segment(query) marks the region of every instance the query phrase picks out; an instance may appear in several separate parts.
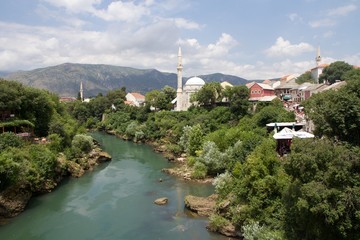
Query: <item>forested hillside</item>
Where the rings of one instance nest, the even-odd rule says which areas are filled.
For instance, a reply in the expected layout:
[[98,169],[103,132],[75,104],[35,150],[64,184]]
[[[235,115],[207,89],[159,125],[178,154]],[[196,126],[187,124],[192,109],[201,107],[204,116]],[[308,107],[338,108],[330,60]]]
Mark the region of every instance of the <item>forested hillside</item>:
[[[135,91],[140,92],[144,94],[149,91],[155,89],[160,89],[167,85],[175,88],[177,83],[177,77],[175,73],[169,73],[163,72],[153,69],[138,69],[126,67],[106,65],[78,64],[66,63],[61,65],[31,70],[32,71],[21,71],[9,74],[3,77],[6,79],[18,81],[25,85],[48,90],[62,96],[70,96],[77,97],[80,86],[80,82],[83,82],[85,96],[90,97],[95,96],[99,93],[106,93],[111,90],[124,87],[130,92]],[[217,73],[212,75],[203,75],[204,81],[227,81],[235,85],[245,84],[248,81],[239,77]],[[184,84],[186,79],[184,77]]]

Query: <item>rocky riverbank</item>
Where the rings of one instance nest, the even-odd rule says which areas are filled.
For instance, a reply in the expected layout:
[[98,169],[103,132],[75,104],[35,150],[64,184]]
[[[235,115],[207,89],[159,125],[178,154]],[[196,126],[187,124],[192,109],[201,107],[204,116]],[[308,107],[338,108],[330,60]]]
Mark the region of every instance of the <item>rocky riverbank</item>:
[[[163,155],[165,158],[174,163],[174,166],[170,168],[165,168],[161,170],[168,174],[181,178],[186,181],[191,181],[203,183],[212,183],[213,179],[212,177],[207,177],[203,179],[198,179],[192,178],[192,168],[188,167],[187,162],[186,154],[179,155],[179,156],[168,150],[164,144],[160,144],[157,142],[148,141],[144,143],[149,145],[157,152]],[[200,197],[189,195],[184,198],[185,206],[191,211],[200,216],[206,217],[210,217],[215,215],[219,211],[224,212],[228,211],[226,203],[222,203],[219,205],[217,205],[217,196],[218,195],[214,194],[207,197]],[[230,239],[234,239],[239,238],[239,234],[235,227],[231,223],[227,221],[227,222],[218,226],[214,228],[209,224],[207,228],[210,231],[216,232],[226,236]],[[116,133],[112,131],[108,131],[107,133],[118,137],[124,140],[130,140],[125,137]]]
[[67,160],[63,154],[60,154],[57,160],[57,165],[55,171],[54,177],[43,182],[42,187],[39,191],[35,192],[31,191],[30,187],[25,184],[18,185],[14,185],[9,187],[0,193],[0,219],[14,217],[20,213],[25,209],[28,202],[33,195],[50,192],[54,189],[63,178],[67,176],[78,177],[82,176],[86,171],[91,171],[94,167],[100,163],[111,160],[111,156],[107,153],[102,151],[99,147],[95,147],[90,153],[79,159],[78,158],[76,162]]

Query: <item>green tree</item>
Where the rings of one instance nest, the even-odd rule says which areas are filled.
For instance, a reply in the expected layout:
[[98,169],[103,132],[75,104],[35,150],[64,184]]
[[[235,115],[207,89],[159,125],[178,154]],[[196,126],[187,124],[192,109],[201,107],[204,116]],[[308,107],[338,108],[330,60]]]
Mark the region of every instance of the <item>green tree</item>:
[[206,83],[199,91],[193,94],[192,99],[193,102],[198,102],[199,105],[209,106],[213,106],[217,103],[216,102],[221,100],[222,96],[222,88],[219,82],[210,82],[210,83]]
[[194,126],[185,126],[183,129],[183,135],[181,136],[179,144],[180,144],[189,156],[194,156],[196,155],[196,151],[200,150],[203,142],[204,134],[200,125],[198,124]]
[[1,134],[0,135],[0,152],[10,147],[13,147],[18,148],[23,146],[24,144],[20,137],[15,134],[11,132],[6,132]]
[[327,139],[313,140],[295,139],[292,145],[292,150],[288,160],[285,166],[286,171],[291,177],[290,185],[285,193],[284,200],[286,208],[286,231],[289,239],[300,239],[304,240],[311,239],[337,240],[346,239],[350,240],[360,239],[360,178],[358,173],[360,165],[360,151],[359,147],[351,148],[341,144],[336,144]]
[[321,83],[325,81],[327,81],[331,84],[335,83],[336,80],[344,81],[344,74],[348,71],[352,70],[353,68],[351,65],[343,61],[337,61],[335,62],[330,64],[329,66],[325,67],[322,73],[319,78],[319,82]]
[[312,79],[311,72],[309,71],[307,71],[296,78],[295,81],[297,84],[301,84],[307,82],[314,83],[314,80]]
[[249,100],[248,102],[249,94],[249,89],[244,85],[239,85],[241,86],[228,87],[225,89],[223,94],[224,96],[227,100],[229,102],[230,110],[237,118],[241,118],[241,117],[246,115],[248,111],[249,107]]
[[322,137],[323,135],[351,143],[356,145],[360,145],[360,93],[359,95],[360,80],[356,80],[348,81],[348,84],[337,91],[330,90],[320,93],[314,95],[304,103],[307,116],[315,123],[315,134]]

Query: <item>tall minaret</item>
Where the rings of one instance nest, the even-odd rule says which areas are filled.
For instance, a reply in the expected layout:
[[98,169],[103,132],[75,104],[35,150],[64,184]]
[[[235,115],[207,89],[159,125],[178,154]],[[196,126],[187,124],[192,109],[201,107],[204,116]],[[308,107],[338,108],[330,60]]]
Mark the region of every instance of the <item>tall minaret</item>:
[[178,56],[177,74],[177,102],[176,111],[181,111],[182,109],[182,95],[183,91],[182,82],[182,68],[183,70],[182,61],[182,57],[181,48],[179,45]]
[[316,65],[319,66],[321,62],[320,47],[318,47],[317,50],[317,54],[315,59],[316,61]]
[[80,87],[80,100],[83,101],[84,100],[83,89],[83,85],[81,80]]

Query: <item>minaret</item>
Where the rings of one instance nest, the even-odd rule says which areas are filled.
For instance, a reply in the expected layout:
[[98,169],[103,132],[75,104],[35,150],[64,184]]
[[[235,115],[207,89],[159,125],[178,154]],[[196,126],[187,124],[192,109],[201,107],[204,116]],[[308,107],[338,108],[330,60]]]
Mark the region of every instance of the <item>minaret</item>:
[[182,82],[182,68],[183,70],[182,61],[182,57],[181,48],[179,45],[178,56],[177,74],[177,102],[176,111],[181,111],[182,109],[182,95],[183,91]]
[[317,50],[317,54],[315,59],[316,61],[316,65],[319,66],[321,62],[320,47],[318,47]]
[[80,100],[83,101],[84,100],[83,89],[83,85],[81,81],[80,86]]

